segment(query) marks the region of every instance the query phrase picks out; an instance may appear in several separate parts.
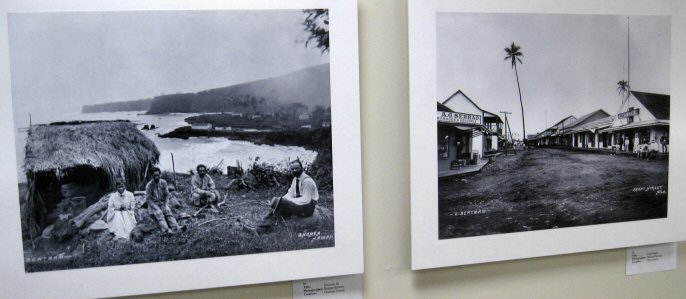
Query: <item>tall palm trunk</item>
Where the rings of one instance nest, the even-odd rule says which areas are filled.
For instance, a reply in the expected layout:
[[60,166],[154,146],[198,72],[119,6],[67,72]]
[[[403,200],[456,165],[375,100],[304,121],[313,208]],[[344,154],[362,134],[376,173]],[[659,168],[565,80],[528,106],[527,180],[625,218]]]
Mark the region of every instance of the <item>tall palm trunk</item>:
[[516,69],[516,64],[514,64],[518,88],[520,103],[522,115],[523,133],[523,138],[522,136],[523,141],[526,141],[526,137],[527,137],[525,129],[524,112],[522,99],[521,94],[521,90],[519,81],[518,76],[517,67]]

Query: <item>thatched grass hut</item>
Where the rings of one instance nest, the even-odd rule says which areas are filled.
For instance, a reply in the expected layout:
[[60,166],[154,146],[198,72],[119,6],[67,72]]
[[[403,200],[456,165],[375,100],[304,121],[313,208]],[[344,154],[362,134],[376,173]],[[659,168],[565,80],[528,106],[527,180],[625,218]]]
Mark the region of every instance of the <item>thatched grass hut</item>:
[[[60,200],[75,195],[84,195],[86,204],[91,204],[104,194],[115,189],[116,180],[126,180],[127,190],[136,190],[143,185],[147,168],[158,162],[160,153],[155,144],[138,130],[134,124],[128,121],[79,121],[54,123],[47,125],[35,125],[30,128],[26,144],[26,152],[24,167],[27,179],[27,188],[22,204],[22,221],[28,234],[32,237],[46,225],[46,215]],[[77,192],[72,192],[69,186],[76,186]]]

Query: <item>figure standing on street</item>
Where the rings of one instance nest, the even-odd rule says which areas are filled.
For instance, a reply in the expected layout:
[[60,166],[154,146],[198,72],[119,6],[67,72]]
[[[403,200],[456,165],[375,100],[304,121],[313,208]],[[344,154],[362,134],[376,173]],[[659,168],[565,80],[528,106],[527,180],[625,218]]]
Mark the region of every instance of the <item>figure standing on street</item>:
[[661,145],[663,154],[668,152],[668,145],[669,143],[667,135],[663,135],[660,140]]

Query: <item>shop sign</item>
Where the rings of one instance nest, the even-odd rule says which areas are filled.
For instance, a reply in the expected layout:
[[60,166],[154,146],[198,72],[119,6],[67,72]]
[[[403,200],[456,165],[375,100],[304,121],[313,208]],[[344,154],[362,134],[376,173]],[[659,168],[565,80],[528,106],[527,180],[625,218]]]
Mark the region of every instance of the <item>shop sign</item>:
[[639,109],[632,109],[634,110],[629,110],[629,111],[618,114],[618,118],[621,119],[631,117],[637,115],[639,115]]
[[444,123],[463,124],[475,124],[479,125],[483,123],[481,122],[482,115],[477,115],[462,113],[451,112],[437,111],[437,118],[438,122]]

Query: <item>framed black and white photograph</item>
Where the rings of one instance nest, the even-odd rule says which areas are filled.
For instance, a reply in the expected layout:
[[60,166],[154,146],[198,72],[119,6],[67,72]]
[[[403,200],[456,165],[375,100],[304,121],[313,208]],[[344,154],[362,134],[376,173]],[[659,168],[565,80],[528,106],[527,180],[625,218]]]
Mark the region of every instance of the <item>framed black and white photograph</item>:
[[[59,1],[28,3],[13,1],[1,6],[2,117],[3,167],[2,223],[9,240],[2,245],[3,278],[16,287],[11,297],[99,297],[151,293],[362,273],[361,180],[356,6],[354,1],[262,1],[208,1],[196,3],[156,1],[102,5],[85,1]],[[89,288],[72,288],[60,281],[79,281]]]
[[[530,3],[524,6],[455,4],[447,1],[410,1],[410,52],[412,180],[413,269],[419,269],[676,241],[685,238],[685,203],[678,186],[668,184],[681,177],[679,151],[680,137],[669,126],[683,124],[682,107],[670,99],[684,90],[673,77],[684,75],[676,71],[683,62],[672,57],[683,44],[674,44],[674,36],[684,36],[669,13],[667,1],[649,7],[626,5],[616,10],[596,9],[592,5],[576,4],[560,7]],[[426,144],[436,144],[436,155]]]

